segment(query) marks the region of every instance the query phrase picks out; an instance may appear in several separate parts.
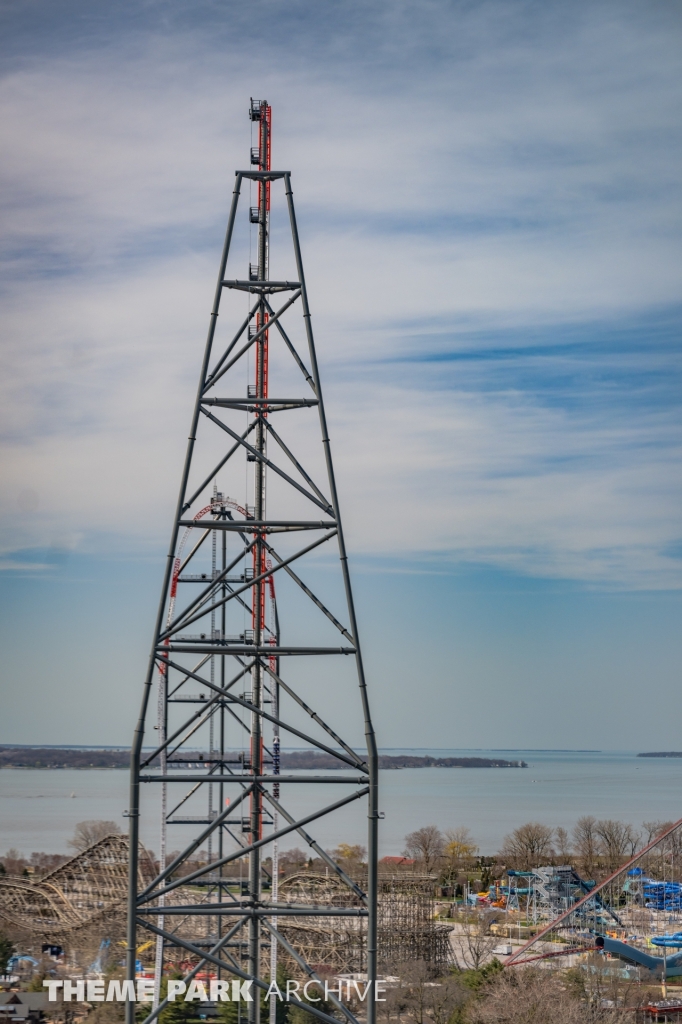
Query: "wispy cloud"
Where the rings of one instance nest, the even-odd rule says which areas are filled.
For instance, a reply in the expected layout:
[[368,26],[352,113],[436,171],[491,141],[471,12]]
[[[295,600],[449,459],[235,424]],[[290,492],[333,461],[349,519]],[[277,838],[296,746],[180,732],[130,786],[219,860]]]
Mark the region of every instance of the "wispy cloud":
[[[76,37],[26,32],[21,7],[10,10],[0,108],[7,135],[5,175],[4,314],[2,549],[15,552],[40,544],[84,544],[103,531],[125,543],[162,541],[175,490],[234,167],[247,162],[247,95],[265,95],[275,106],[275,161],[293,169],[308,274],[348,524],[354,550],[427,554],[439,560],[472,560],[597,584],[666,588],[682,584],[677,548],[681,444],[677,398],[680,367],[679,15],[668,5],[412,4],[258,5],[186,5],[179,1],[108,10],[72,5],[83,31]],[[270,19],[266,50],[256,51],[255,15]],[[21,510],[27,487],[41,499]]]

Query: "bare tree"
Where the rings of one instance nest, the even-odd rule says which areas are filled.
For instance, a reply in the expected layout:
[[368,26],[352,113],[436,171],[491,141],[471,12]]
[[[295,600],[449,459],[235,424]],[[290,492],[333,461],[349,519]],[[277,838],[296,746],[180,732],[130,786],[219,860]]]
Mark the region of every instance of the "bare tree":
[[[626,972],[614,971],[600,955],[590,955],[587,962],[583,967],[569,969],[564,976],[568,996],[579,999],[588,1012],[587,1020],[601,1019],[598,1011],[606,1005],[621,1008],[628,1007],[627,1016],[620,1010],[612,1011],[606,1020],[625,1020],[633,1021],[632,1008],[647,1000],[648,994],[646,988],[642,991],[641,984],[647,971],[639,969]],[[618,1017],[618,1013],[624,1014]]]
[[42,852],[32,852],[30,860],[30,864],[35,870],[36,875],[41,876],[55,869],[69,859],[68,855],[58,854],[49,854]]
[[463,1006],[469,994],[454,975],[435,977],[430,965],[422,961],[413,961],[399,967],[400,987],[397,994],[393,996],[393,1004],[402,1003],[402,1013],[406,1012],[416,1024],[448,1024],[456,1010]]
[[299,872],[306,866],[307,860],[305,853],[299,848],[295,848],[280,853],[279,860],[279,869],[281,874],[288,875]]
[[121,829],[114,821],[94,820],[89,820],[78,823],[75,827],[73,838],[68,841],[68,845],[77,852],[82,852],[90,846],[108,836],[114,834],[121,834]]
[[550,857],[553,829],[537,822],[529,822],[516,829],[509,835],[505,837],[500,855],[501,859],[506,863],[512,864],[519,869],[526,870],[536,867]]
[[559,860],[565,864],[569,864],[572,856],[572,847],[568,832],[560,826],[555,829],[554,837],[556,850]]
[[608,870],[613,871],[628,859],[633,856],[641,835],[629,824],[619,821],[609,819],[597,821],[595,831],[600,841],[601,851],[605,859]]
[[14,848],[10,848],[2,859],[3,873],[10,875],[21,875],[26,869],[28,862],[21,852]]
[[591,878],[594,874],[597,866],[599,843],[599,837],[596,830],[597,820],[591,815],[580,817],[574,827],[572,833],[576,853],[580,861],[583,872]]
[[474,908],[468,908],[459,912],[453,929],[452,942],[456,960],[459,967],[477,970],[483,965],[499,942],[499,937],[492,934],[491,927],[498,915],[493,911],[487,911],[481,912]]
[[642,823],[645,839],[645,845],[648,845],[655,838],[672,825],[674,823],[657,820],[653,821],[646,821]]
[[405,836],[405,846],[404,855],[410,857],[421,860],[427,874],[431,873],[432,869],[437,866],[443,853],[444,845],[444,836],[436,825],[430,825],[421,828]]
[[[399,1024],[407,1012],[411,999],[409,988],[402,981],[397,985],[392,984],[386,988],[384,997],[378,1004],[378,1014],[389,1024],[393,1021]],[[403,972],[403,967],[395,968],[400,976]]]
[[[682,830],[678,829],[661,841],[646,857],[646,868],[654,873],[664,871],[667,864],[670,868],[674,865],[679,866],[682,855]],[[642,823],[646,836],[646,845],[667,831],[674,823],[670,821],[652,821]]]
[[472,1024],[564,1024],[623,1024],[634,1019],[630,1011],[626,1016],[622,1009],[606,1009],[601,1004],[588,1002],[575,991],[571,992],[554,973],[530,968],[515,968],[498,975],[491,984],[487,986],[481,999],[472,1005],[470,1016]]

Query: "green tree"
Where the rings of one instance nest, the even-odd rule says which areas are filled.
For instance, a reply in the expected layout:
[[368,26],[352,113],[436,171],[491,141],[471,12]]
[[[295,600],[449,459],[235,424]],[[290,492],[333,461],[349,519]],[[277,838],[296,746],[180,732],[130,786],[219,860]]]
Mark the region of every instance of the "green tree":
[[482,855],[479,859],[479,865],[481,872],[481,891],[488,890],[493,879],[492,869],[496,863],[496,858],[487,858]]
[[360,845],[350,845],[346,843],[342,843],[333,851],[332,855],[338,864],[351,875],[362,868],[366,860],[367,853],[366,848]]
[[[218,1017],[222,1024],[246,1024],[249,1016],[249,1002],[241,1001],[220,1002],[218,1010]],[[276,999],[276,1024],[287,1024],[288,1016],[289,1006],[284,999]],[[276,976],[277,984],[284,998],[286,996],[286,986],[288,975],[284,968],[279,964]],[[266,990],[260,990],[261,1021],[269,1021],[269,1000],[266,1000]],[[311,1019],[311,1015],[306,1014],[306,1023]]]
[[468,866],[478,850],[467,827],[462,826],[455,829],[446,830],[445,835],[446,842],[444,847],[445,867],[445,878],[454,879],[460,871]]
[[[324,999],[324,989],[323,985],[314,987],[311,985],[312,994],[316,993],[315,998],[321,997],[319,1001],[315,1001],[307,999],[301,990],[295,997],[302,1003],[316,1006],[314,1007],[331,1016],[335,1016],[335,1008],[331,1002]],[[306,1010],[301,1006],[290,1004],[284,1006],[288,1011],[286,1018],[287,1024],[317,1024],[317,1018]]]
[[[197,1004],[185,1001],[180,994],[175,1000],[170,1002],[159,1015],[160,1024],[186,1024],[191,1019],[197,1016]],[[164,976],[161,980],[160,991],[160,1002],[167,998],[169,977]],[[174,980],[183,980],[183,974],[175,972],[169,976]],[[145,1010],[145,1017],[151,1010],[151,1003]]]
[[5,974],[7,970],[7,965],[10,958],[16,951],[15,947],[11,940],[4,934],[0,933],[0,974]]

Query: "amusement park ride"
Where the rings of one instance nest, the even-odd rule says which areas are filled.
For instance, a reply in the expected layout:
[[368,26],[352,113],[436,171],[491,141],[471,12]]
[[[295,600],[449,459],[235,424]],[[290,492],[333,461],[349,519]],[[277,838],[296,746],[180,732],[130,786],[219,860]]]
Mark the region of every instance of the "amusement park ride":
[[[289,171],[272,170],[272,110],[266,101],[251,101],[250,116],[256,137],[249,169],[237,172],[183,470],[138,725],[134,737],[131,773],[127,975],[133,979],[139,934],[156,937],[156,996],[146,1024],[152,1024],[165,1004],[159,994],[165,951],[181,949],[219,977],[251,981],[254,994],[276,976],[278,949],[312,979],[316,973],[287,940],[285,926],[307,918],[346,917],[363,933],[367,981],[376,979],[378,778],[376,745],[370,714]],[[278,842],[286,837],[302,839],[349,895],[344,905],[316,907],[279,896]],[[368,821],[368,872],[361,885],[318,844],[308,827],[357,801],[365,802]],[[152,813],[140,799],[142,788],[161,791],[160,865],[155,877],[141,888],[137,863],[141,818]],[[280,743],[287,741],[337,758],[340,771],[281,773]],[[279,279],[271,279],[271,209],[279,190],[292,244],[288,257],[280,253],[283,224],[276,225]],[[247,254],[237,215],[243,186],[254,193],[242,223],[253,253],[246,276],[228,275],[228,262]],[[361,754],[340,736],[339,715],[353,705],[367,745]],[[293,791],[306,790],[305,813],[287,798]],[[250,1024],[259,1024],[260,998],[248,1003]],[[233,877],[246,864],[248,869],[236,894]],[[318,1019],[333,1020],[313,1005],[303,1004]],[[207,751],[199,771],[194,763],[201,745]],[[354,1015],[340,1002],[336,1009],[352,1023]],[[372,1024],[376,1007],[370,999],[366,1009]],[[318,797],[334,789],[339,798]],[[136,1008],[127,1006],[129,1024]]]
[[524,915],[527,928],[533,927],[531,937],[508,956],[504,966],[517,966],[549,958],[555,960],[597,950],[627,966],[663,980],[682,976],[682,912],[681,849],[682,819],[662,830],[651,842],[599,884],[583,881],[571,867],[546,867],[524,872],[509,872],[509,885],[496,894],[508,913],[515,911],[519,925]]

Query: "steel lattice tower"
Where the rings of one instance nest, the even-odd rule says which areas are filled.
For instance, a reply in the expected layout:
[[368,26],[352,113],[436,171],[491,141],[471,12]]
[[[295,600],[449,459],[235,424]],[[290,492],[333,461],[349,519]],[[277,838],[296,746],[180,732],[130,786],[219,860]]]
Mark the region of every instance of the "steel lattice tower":
[[[264,101],[251,101],[250,116],[259,141],[251,150],[251,170],[237,171],[149,662],[131,760],[127,977],[135,979],[137,934],[140,928],[157,938],[156,993],[148,1024],[164,1009],[158,993],[165,947],[201,957],[192,977],[203,966],[221,977],[252,980],[254,994],[267,988],[276,968],[278,946],[311,978],[316,975],[278,928],[277,921],[329,914],[366,918],[366,966],[372,993],[376,976],[378,765],[311,322],[289,172],[271,170],[271,107]],[[278,839],[297,833],[340,879],[353,897],[346,909],[278,902]],[[360,885],[316,842],[306,826],[361,798],[368,807],[368,883]],[[161,789],[161,852],[158,876],[139,892],[140,788],[145,782]],[[360,756],[333,726],[340,683],[330,665],[339,661],[354,666],[352,685],[364,723],[367,753]],[[283,182],[297,280],[270,280],[270,199]],[[257,205],[248,207],[248,218],[256,237],[256,263],[249,263],[248,279],[227,279],[226,273],[243,183],[257,192]],[[301,577],[314,554],[335,546],[345,626]],[[341,771],[288,773],[280,771],[280,734],[337,759]],[[308,417],[298,441],[320,428],[323,456],[317,484],[284,438],[293,417]],[[245,319],[220,342],[217,329],[219,311],[232,314],[240,295],[247,302]],[[180,824],[193,833],[171,860],[167,855],[167,828]],[[307,396],[281,398],[275,388],[276,370],[285,381],[293,372]],[[236,897],[228,866],[248,859],[248,882]],[[306,356],[301,357],[287,325],[299,305]],[[306,814],[289,812],[286,797],[292,786],[308,795]],[[144,746],[156,686],[158,695],[155,747]],[[310,665],[324,665],[314,676],[314,709],[301,694],[301,679],[311,687]],[[287,639],[312,623],[318,617],[311,642],[304,645]],[[280,581],[293,588],[300,602],[282,604]],[[342,795],[331,803],[316,796],[334,782]],[[249,739],[240,755],[230,735],[235,729]],[[206,848],[209,863],[188,867],[195,852]],[[260,1021],[260,1000],[249,1003],[249,1024]],[[291,724],[291,712],[308,715],[311,723],[303,728]],[[334,629],[335,645],[322,644],[323,629]],[[299,1003],[320,1019],[333,1020],[314,1006]],[[375,1020],[375,1001],[367,1000],[368,1024]],[[202,741],[210,753],[194,769]],[[127,1022],[133,1024],[135,1005],[127,1003]],[[350,1022],[356,1019],[340,1002],[337,1007]],[[263,863],[264,851],[271,855],[269,874]],[[285,301],[277,310],[273,298],[281,293]]]

